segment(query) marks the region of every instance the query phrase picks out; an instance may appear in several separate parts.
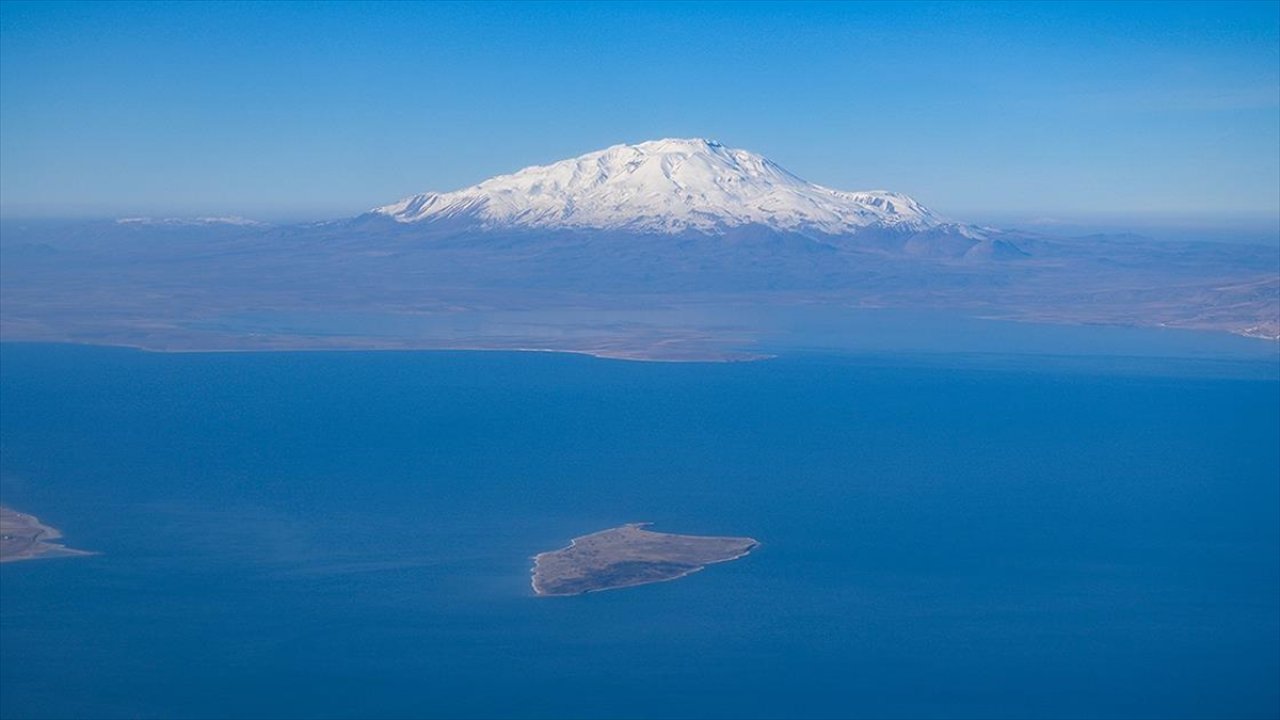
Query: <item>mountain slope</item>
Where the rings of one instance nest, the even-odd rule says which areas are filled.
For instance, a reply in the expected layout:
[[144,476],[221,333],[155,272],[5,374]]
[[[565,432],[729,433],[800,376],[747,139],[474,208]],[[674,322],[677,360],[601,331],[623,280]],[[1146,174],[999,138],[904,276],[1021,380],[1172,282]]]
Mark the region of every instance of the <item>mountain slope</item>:
[[982,229],[947,221],[905,195],[883,191],[844,192],[809,183],[759,155],[700,139],[666,139],[630,145],[620,145],[549,165],[531,167],[509,175],[498,176],[471,187],[448,193],[423,193],[371,211],[403,223],[452,221],[483,228],[587,229],[669,233],[689,231],[719,233],[735,227],[757,224],[777,231],[848,235],[870,228],[890,229],[913,233],[939,229],[976,239],[984,236]]

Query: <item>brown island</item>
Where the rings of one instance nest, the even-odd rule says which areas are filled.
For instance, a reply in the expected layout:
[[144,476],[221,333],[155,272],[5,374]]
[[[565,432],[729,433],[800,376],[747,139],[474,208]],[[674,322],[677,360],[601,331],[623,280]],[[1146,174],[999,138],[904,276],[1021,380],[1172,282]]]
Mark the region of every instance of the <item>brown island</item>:
[[572,539],[568,547],[534,556],[532,584],[535,594],[543,596],[563,596],[639,585],[676,579],[703,569],[706,565],[737,559],[751,552],[759,543],[752,538],[678,535],[654,532],[642,529],[650,523],[633,523]]
[[0,563],[22,560],[61,557],[92,555],[96,553],[72,549],[51,541],[56,540],[62,537],[58,530],[44,525],[34,516],[18,512],[0,505]]

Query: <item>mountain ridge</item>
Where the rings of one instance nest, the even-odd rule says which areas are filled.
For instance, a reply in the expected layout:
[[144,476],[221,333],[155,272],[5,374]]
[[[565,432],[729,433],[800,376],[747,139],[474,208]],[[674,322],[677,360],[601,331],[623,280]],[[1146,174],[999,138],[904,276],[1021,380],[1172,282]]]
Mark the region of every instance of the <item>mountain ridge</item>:
[[485,230],[518,228],[602,230],[675,234],[688,231],[716,234],[747,225],[758,225],[782,232],[852,235],[869,228],[913,233],[940,230],[980,241],[989,229],[955,222],[940,216],[905,194],[883,190],[841,191],[805,181],[769,159],[745,150],[730,148],[714,140],[669,138],[633,144],[621,144],[550,164],[533,166],[455,191],[419,193],[369,211],[405,224],[451,222]]

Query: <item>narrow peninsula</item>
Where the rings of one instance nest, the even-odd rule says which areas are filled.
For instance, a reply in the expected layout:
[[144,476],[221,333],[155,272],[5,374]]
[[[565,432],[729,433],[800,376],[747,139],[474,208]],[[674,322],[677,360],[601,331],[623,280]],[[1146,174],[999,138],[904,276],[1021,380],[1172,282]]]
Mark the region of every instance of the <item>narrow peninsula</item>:
[[19,512],[0,505],[0,563],[23,560],[92,555],[96,553],[72,549],[52,541],[62,538],[61,533],[57,529],[44,525],[34,516]]
[[532,583],[533,591],[539,596],[562,596],[634,586],[676,579],[698,571],[710,564],[732,560],[745,556],[760,544],[750,537],[693,536],[652,532],[644,529],[650,523],[633,523],[572,539],[568,547],[534,556]]

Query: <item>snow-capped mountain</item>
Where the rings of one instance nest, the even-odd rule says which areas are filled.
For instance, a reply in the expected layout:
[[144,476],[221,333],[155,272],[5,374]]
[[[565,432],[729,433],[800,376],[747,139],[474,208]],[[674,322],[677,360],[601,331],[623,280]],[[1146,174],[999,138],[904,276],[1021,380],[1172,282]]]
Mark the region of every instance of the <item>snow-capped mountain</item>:
[[371,211],[405,224],[449,220],[469,222],[483,228],[589,229],[673,233],[689,230],[714,233],[745,225],[760,225],[780,231],[848,235],[869,227],[891,228],[910,232],[943,229],[971,238],[981,238],[981,229],[944,220],[906,195],[884,191],[844,192],[807,182],[760,155],[701,139],[665,139],[630,145],[622,144],[549,165],[531,167],[454,192],[418,194]]

